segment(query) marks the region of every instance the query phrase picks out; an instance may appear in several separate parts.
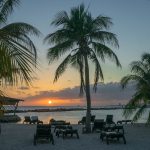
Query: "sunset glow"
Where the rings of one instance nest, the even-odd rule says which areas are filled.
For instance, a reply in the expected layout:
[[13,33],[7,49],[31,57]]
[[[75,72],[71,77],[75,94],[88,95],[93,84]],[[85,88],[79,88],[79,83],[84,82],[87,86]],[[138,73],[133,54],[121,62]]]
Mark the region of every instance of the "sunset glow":
[[52,104],[52,101],[50,100],[47,102],[50,104]]

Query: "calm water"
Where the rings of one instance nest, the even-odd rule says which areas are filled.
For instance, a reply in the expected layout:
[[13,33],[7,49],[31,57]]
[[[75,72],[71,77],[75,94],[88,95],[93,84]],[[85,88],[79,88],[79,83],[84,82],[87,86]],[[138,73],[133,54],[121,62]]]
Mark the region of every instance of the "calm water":
[[[30,112],[22,113],[18,113],[16,114],[22,118],[20,119],[22,119],[20,123],[24,120],[24,116],[38,116],[40,120],[41,120],[45,123],[49,123],[49,121],[52,117],[53,118],[56,120],[65,120],[72,123],[73,124],[77,124],[80,119],[81,121],[82,115],[83,117],[86,113],[86,111],[66,111],[62,112]],[[107,114],[113,114],[114,118],[114,121],[117,122],[119,120],[125,119],[122,114],[123,114],[123,110],[121,109],[116,109],[112,110],[92,110],[92,115],[95,115],[96,117],[96,119],[105,119]],[[142,117],[138,122],[142,123],[146,122],[146,120],[148,116],[148,114],[150,110],[150,108],[147,108],[146,112],[144,113]],[[26,107],[26,109],[32,109],[36,107],[34,107]],[[24,109],[20,107],[19,109]],[[131,118],[128,119],[132,119],[132,115]]]

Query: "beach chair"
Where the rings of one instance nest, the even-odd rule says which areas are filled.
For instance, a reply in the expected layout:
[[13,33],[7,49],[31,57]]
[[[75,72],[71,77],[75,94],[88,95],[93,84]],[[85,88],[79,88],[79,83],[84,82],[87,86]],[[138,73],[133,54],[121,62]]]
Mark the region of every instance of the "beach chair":
[[[86,122],[86,116],[85,116],[83,117],[82,118],[79,122],[78,120],[78,124],[83,124],[83,126]],[[91,123],[94,123],[95,117],[95,115],[92,115],[91,118]]]
[[49,141],[54,145],[53,133],[52,135],[51,130],[51,126],[48,124],[37,124],[36,133],[34,135],[34,139],[33,144],[36,145],[39,140],[48,140]]
[[121,120],[117,121],[117,124],[128,124],[128,123],[132,124],[133,123],[132,120]]
[[31,121],[30,116],[25,116],[24,119],[23,124],[26,123],[30,123]]
[[85,124],[86,120],[86,119],[85,115],[83,118],[82,116],[82,119],[78,121],[78,124]]
[[37,123],[38,124],[43,124],[43,121],[39,120],[38,117],[39,116],[31,116],[30,123],[30,124],[34,123],[33,124]]
[[56,130],[56,135],[58,138],[61,134],[63,139],[65,139],[69,134],[71,138],[72,137],[74,136],[72,135],[76,135],[77,139],[79,139],[78,129],[77,131],[77,129],[73,129],[73,127],[69,125],[70,126],[59,126],[59,129]]
[[63,120],[57,120],[51,119],[49,123],[50,125],[54,127],[60,125],[70,125],[70,122],[67,122]]
[[92,115],[91,118],[91,122],[94,123],[95,119],[95,115]]
[[63,130],[69,129],[73,129],[74,128],[70,125],[59,125],[55,126],[54,132],[57,134],[55,134],[58,138],[59,136],[59,135],[63,134]]
[[92,131],[93,132],[97,130],[102,131],[104,128],[105,124],[104,119],[96,119],[94,122],[93,126]]
[[113,140],[113,139],[117,139],[118,142],[120,138],[122,138],[125,145],[126,143],[126,139],[123,133],[113,131],[113,132],[108,131],[110,132],[105,131],[101,132],[100,137],[100,138],[103,142],[104,138],[106,139],[106,143],[109,144],[109,142]]
[[109,125],[114,124],[116,123],[113,121],[113,115],[107,115],[106,118],[106,124],[111,124]]

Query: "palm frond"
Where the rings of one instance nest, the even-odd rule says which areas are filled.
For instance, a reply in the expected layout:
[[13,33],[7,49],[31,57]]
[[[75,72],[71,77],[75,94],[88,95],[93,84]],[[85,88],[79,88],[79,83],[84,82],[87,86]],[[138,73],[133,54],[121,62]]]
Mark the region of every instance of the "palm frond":
[[145,111],[146,105],[144,105],[146,104],[142,105],[136,113],[133,118],[133,122],[136,122],[142,115]]
[[71,57],[71,55],[69,54],[58,67],[55,73],[54,83],[55,82],[56,82],[60,76],[64,73],[66,69],[68,64],[69,64]]
[[57,14],[53,20],[51,24],[52,25],[59,26],[63,24],[63,25],[68,22],[69,18],[67,12],[65,11],[61,11],[58,13]]
[[57,60],[63,55],[67,52],[69,51],[69,48],[70,50],[73,46],[73,42],[71,41],[67,41],[56,45],[55,46],[48,49],[47,58],[49,59],[49,63],[51,63],[56,60]]
[[44,42],[45,44],[47,42],[49,44],[54,44],[52,43],[57,44],[58,44],[62,43],[71,39],[70,34],[71,36],[71,34],[70,30],[66,29],[59,29],[61,30],[57,30],[56,32],[49,34],[45,37]]
[[85,86],[84,75],[84,69],[83,62],[78,59],[79,68],[80,78],[80,96],[83,96],[85,90]]
[[15,6],[18,6],[20,2],[20,0],[1,0],[0,3],[0,24],[3,24],[1,23],[5,24],[9,15],[13,12]]
[[118,67],[121,67],[121,65],[115,53],[108,47],[102,44],[94,42],[92,42],[92,45],[95,52],[99,57],[102,57],[100,58],[104,61],[106,60],[103,58],[107,57],[111,59],[113,60],[111,61],[114,61]]
[[134,61],[130,64],[131,72],[138,75],[142,77],[145,73],[146,74],[145,70],[148,68],[145,68],[144,64],[140,61]]
[[142,78],[140,76],[134,75],[128,75],[124,77],[123,77],[120,82],[123,89],[124,88],[125,88],[130,81],[137,81],[137,82],[141,80]]
[[144,53],[142,56],[142,60],[141,58],[142,61],[148,63],[146,64],[150,64],[150,54],[148,53]]
[[109,29],[111,25],[112,27],[113,24],[110,17],[100,15],[93,20],[93,25],[96,30]]
[[99,42],[104,45],[109,44],[116,47],[117,49],[119,46],[118,41],[115,34],[110,32],[104,31],[95,31],[90,34],[90,35],[93,40],[92,40],[94,43],[94,40]]
[[104,78],[101,66],[98,60],[96,55],[92,49],[91,52],[90,58],[95,64],[95,74],[94,78],[95,76],[94,81],[94,87],[93,88],[95,91],[96,93],[97,88],[97,84],[100,78],[101,82],[102,80],[103,82]]

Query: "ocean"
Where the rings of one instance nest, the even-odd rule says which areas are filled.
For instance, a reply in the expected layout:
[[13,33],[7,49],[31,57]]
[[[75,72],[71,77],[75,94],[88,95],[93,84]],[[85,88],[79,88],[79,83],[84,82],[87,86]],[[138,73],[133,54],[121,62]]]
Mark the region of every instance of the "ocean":
[[[21,117],[21,121],[18,123],[22,123],[24,119],[24,116],[38,116],[39,120],[41,120],[45,123],[49,123],[49,120],[53,118],[53,119],[58,120],[66,120],[66,121],[71,123],[72,124],[77,124],[79,120],[81,120],[82,117],[86,115],[86,110],[79,110],[77,111],[64,111],[46,112],[27,112],[17,113],[18,116]],[[126,118],[123,115],[123,109],[110,109],[104,110],[104,109],[102,110],[93,110],[91,111],[92,115],[94,115],[97,117],[94,119],[106,119],[106,115],[108,114],[112,114],[113,115],[113,119],[116,123],[118,120],[122,120]],[[17,108],[19,109],[17,110],[27,110],[44,109],[48,109],[65,108],[70,108],[65,106],[59,107],[47,107],[43,106],[39,107],[31,106],[29,107],[25,106],[21,106]],[[142,116],[138,121],[138,123],[145,123],[148,117],[148,113],[150,112],[150,108],[147,108]],[[133,117],[133,115],[129,118],[127,119],[132,119]],[[74,107],[69,107],[72,108]],[[75,108],[77,108],[76,106]]]

